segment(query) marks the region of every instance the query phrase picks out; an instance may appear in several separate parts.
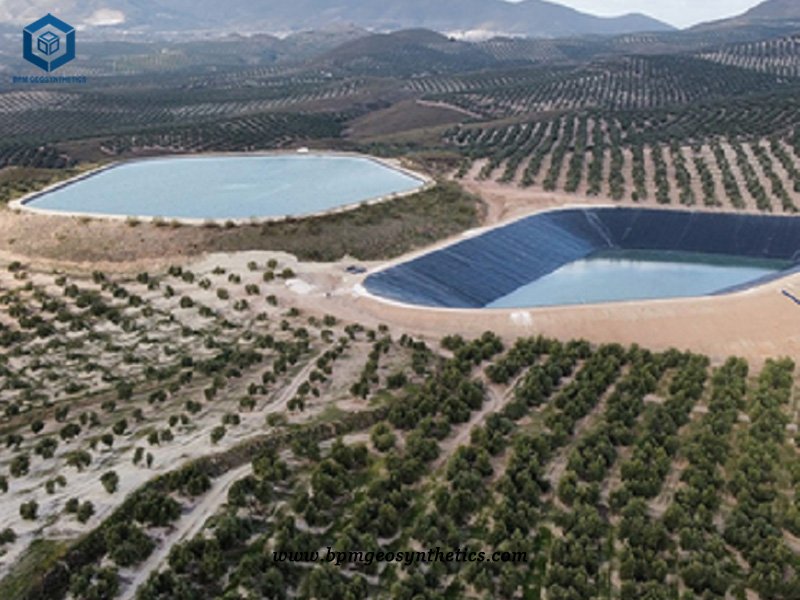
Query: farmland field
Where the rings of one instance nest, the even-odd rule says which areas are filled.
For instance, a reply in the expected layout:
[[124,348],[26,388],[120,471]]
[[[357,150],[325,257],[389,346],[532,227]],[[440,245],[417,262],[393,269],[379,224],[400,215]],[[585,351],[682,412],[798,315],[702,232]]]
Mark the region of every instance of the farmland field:
[[[4,522],[15,525],[4,535],[5,561],[22,553],[26,539],[92,532],[71,548],[62,548],[44,580],[0,583],[5,593],[53,595],[67,586],[76,597],[110,586],[128,598],[139,585],[139,598],[213,598],[234,587],[263,595],[290,588],[302,596],[337,597],[388,588],[400,595],[424,584],[431,594],[469,587],[496,597],[512,597],[519,585],[557,595],[602,595],[613,589],[632,599],[648,589],[707,589],[710,576],[719,597],[749,589],[769,598],[791,594],[798,581],[768,574],[794,571],[798,536],[797,473],[782,459],[798,452],[788,426],[797,416],[792,361],[768,361],[758,375],[740,358],[711,365],[706,357],[674,350],[653,353],[639,348],[525,337],[508,346],[491,333],[471,342],[452,336],[433,346],[405,334],[306,315],[288,305],[280,279],[295,276],[283,262],[251,260],[244,271],[204,261],[191,270],[174,267],[162,275],[55,277],[11,263],[2,275],[5,423]],[[425,574],[418,565],[285,563],[272,553],[329,546],[370,551],[466,546],[485,552],[525,553],[525,565],[495,562],[440,565]],[[220,450],[175,472],[175,462],[210,444]],[[758,470],[758,481],[742,475]],[[64,580],[64,563],[74,574]]]
[[[86,84],[15,84],[18,34],[0,23],[0,543],[0,600],[456,599],[777,600],[800,598],[800,411],[796,358],[800,355],[800,242],[794,234],[800,202],[800,24],[783,19],[657,32],[538,39],[500,36],[475,42],[420,29],[376,34],[351,26],[289,34],[109,39],[87,35],[76,60],[59,72],[88,77]],[[375,157],[430,178],[429,187],[379,203],[340,202],[347,210],[304,218],[291,197],[280,221],[220,220],[139,219],[134,209],[118,220],[29,212],[18,201],[91,170],[154,157],[166,165],[211,155],[266,153],[282,158],[330,151]],[[645,249],[657,238],[659,249],[702,252],[710,274],[729,256],[747,257],[741,282],[773,274],[750,289],[706,297],[625,296],[603,272],[586,298],[636,301],[578,305],[581,289],[545,306],[526,298],[481,311],[574,260]],[[140,175],[148,198],[125,200],[162,215],[164,187],[194,207],[201,192],[225,220],[247,182],[240,172],[222,194],[201,177],[185,188],[164,176]],[[401,294],[373,295],[368,281],[393,273],[404,290],[410,281],[436,300],[411,307]],[[511,236],[544,214],[581,212],[582,220],[565,224],[552,258],[544,249],[553,224]],[[335,188],[318,168],[299,177],[315,207],[332,199]],[[98,208],[122,198],[118,182],[97,193]],[[287,192],[275,181],[253,186],[276,198]],[[596,216],[602,212],[634,215],[613,225]],[[683,278],[683,265],[672,263],[668,275]],[[437,551],[478,557],[437,559]]]

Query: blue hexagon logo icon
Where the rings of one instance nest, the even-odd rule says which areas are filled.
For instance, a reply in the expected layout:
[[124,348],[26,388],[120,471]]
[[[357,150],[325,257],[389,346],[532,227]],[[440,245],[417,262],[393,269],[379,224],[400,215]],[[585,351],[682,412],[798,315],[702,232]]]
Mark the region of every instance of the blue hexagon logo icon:
[[24,28],[23,33],[23,58],[27,61],[48,72],[52,72],[74,59],[76,55],[75,32],[74,28],[51,14],[47,15]]

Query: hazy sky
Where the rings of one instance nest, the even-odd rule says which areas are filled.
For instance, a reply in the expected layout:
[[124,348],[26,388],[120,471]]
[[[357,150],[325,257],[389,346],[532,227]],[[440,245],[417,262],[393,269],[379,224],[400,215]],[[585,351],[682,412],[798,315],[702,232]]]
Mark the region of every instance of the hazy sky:
[[575,8],[588,13],[606,16],[612,16],[632,12],[640,12],[661,20],[678,27],[685,27],[701,22],[737,15],[758,4],[762,0],[554,0],[555,2]]

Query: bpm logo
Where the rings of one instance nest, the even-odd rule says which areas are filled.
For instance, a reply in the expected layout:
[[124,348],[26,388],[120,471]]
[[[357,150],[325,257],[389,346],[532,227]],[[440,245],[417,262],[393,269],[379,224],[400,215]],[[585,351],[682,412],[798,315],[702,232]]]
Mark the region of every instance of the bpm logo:
[[29,62],[48,72],[52,72],[75,58],[75,31],[73,27],[50,14],[23,28],[23,58]]

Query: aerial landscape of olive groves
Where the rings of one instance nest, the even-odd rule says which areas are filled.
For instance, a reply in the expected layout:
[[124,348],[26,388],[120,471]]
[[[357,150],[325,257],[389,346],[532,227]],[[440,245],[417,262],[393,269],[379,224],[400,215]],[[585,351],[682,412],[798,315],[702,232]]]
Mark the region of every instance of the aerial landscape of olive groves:
[[[376,3],[377,21],[359,22],[360,9],[332,0],[297,3],[307,18],[335,15],[328,27],[283,25],[293,6],[277,2],[263,19],[245,0],[217,6],[198,0],[188,27],[181,2],[71,3],[59,8],[77,26],[78,54],[60,73],[87,81],[18,82],[36,69],[19,56],[19,35],[30,10],[10,0],[0,17],[0,600],[474,599],[797,600],[800,596],[800,447],[797,358],[800,353],[797,215],[800,204],[800,16],[791,2],[768,0],[760,12],[680,30],[640,15],[603,19],[542,13],[534,35],[500,13],[543,9],[533,0],[484,15],[485,3]],[[492,303],[563,269],[583,272],[593,259],[634,263],[639,250],[659,266],[754,269],[752,278],[700,293],[497,306]],[[274,164],[306,157],[359,159],[415,186],[354,197],[324,208],[294,200],[292,183],[257,179]],[[171,157],[204,156],[216,175],[238,154],[258,155],[257,171],[208,191],[202,182],[142,174],[101,193],[101,210],[37,209],[37,200],[101,177],[121,162],[169,164]],[[193,204],[206,192],[218,214],[183,217],[158,204],[164,190]],[[224,209],[250,193],[261,203],[287,199],[298,212],[225,214]],[[298,183],[314,187],[313,202],[333,195],[330,175],[318,166]],[[411,11],[454,23],[445,28],[407,20]],[[109,207],[125,192],[134,200],[118,214]],[[599,287],[625,287],[608,276]]]

